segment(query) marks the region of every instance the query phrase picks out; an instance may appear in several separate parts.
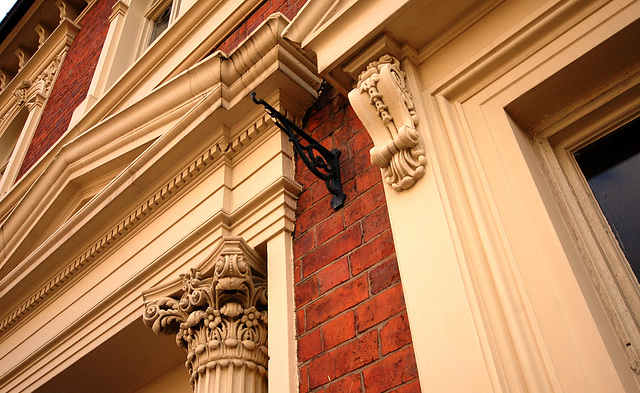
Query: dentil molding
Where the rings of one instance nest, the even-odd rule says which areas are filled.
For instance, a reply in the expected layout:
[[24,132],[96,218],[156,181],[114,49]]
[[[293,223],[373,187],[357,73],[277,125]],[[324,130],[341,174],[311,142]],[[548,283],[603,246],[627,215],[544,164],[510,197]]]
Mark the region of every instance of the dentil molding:
[[87,267],[93,263],[110,248],[132,232],[134,228],[147,219],[161,206],[171,199],[177,196],[179,191],[192,181],[204,173],[205,169],[224,156],[232,157],[238,153],[272,124],[272,120],[268,115],[264,115],[231,140],[220,139],[179,172],[168,182],[150,196],[141,204],[110,230],[104,234],[86,250],[67,265],[45,284],[0,321],[0,339],[21,320]]
[[359,76],[356,88],[349,93],[349,99],[356,113],[369,133],[375,145],[370,152],[371,162],[382,169],[384,181],[397,191],[409,189],[425,174],[426,158],[416,128],[419,123],[412,96],[405,81],[405,74],[400,68],[400,60],[390,55],[384,55],[377,61],[372,61]]

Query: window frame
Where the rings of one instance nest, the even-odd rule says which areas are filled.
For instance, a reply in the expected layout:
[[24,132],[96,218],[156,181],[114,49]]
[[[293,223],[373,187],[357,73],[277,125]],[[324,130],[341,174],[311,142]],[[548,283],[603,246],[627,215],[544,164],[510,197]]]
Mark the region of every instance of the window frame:
[[[139,41],[140,48],[137,52],[139,57],[146,49],[154,44],[171,26],[178,17],[180,2],[179,0],[152,0],[147,7],[147,9],[144,14],[144,19],[145,19],[141,25],[141,31]],[[156,20],[168,9],[170,9],[169,21],[167,27],[152,40],[151,39]]]
[[578,104],[564,120],[565,127],[550,127],[553,131],[534,137],[531,142],[541,161],[543,169],[554,193],[564,218],[602,304],[625,351],[631,369],[640,374],[640,285],[611,227],[574,156],[575,152],[628,123],[640,116],[640,95],[633,93],[640,91],[640,68],[636,67],[633,73],[609,86],[594,100],[585,100]]

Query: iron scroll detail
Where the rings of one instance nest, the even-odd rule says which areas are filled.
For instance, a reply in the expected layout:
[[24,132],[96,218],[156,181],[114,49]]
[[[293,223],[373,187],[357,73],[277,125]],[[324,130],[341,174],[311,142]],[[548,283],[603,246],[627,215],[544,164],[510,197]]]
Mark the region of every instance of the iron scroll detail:
[[[337,210],[343,207],[346,197],[342,189],[339,164],[340,150],[334,149],[330,151],[309,135],[303,131],[278,111],[267,103],[262,99],[256,99],[256,93],[252,91],[251,95],[252,99],[256,104],[264,106],[266,111],[271,117],[279,128],[286,133],[292,143],[294,148],[302,160],[312,173],[320,179],[324,181],[328,190],[333,196],[330,204],[333,209]],[[307,143],[304,146],[302,140]]]

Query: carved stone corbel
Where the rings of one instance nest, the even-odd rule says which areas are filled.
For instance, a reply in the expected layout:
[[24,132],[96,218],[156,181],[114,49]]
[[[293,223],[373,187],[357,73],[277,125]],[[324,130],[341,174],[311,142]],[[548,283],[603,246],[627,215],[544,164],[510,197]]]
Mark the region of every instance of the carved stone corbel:
[[36,81],[42,83],[42,89],[41,94],[48,95],[51,88],[56,75],[60,68],[60,66],[66,54],[66,50],[56,56],[42,73],[37,77]]
[[70,4],[66,1],[62,0],[58,0],[54,3],[59,10],[60,14],[60,23],[62,23],[65,19],[69,19],[73,21],[78,15],[78,11]]
[[33,54],[25,48],[21,46],[20,46],[16,49],[15,53],[18,58],[18,66],[19,70],[21,70]]
[[[186,366],[191,376],[190,380],[195,392],[218,392],[223,393],[240,392],[250,384],[252,392],[267,393],[267,367],[268,363],[267,330],[266,264],[241,238],[226,238],[202,267],[193,269],[180,276],[180,283],[169,288],[170,296],[154,297],[153,290],[145,293],[145,309],[143,320],[155,333],[176,334],[176,343],[187,351]],[[166,294],[167,287],[159,291]]]
[[419,139],[417,130],[418,120],[411,94],[405,82],[405,74],[400,68],[400,63],[398,59],[390,55],[384,55],[377,61],[371,62],[365,71],[360,74],[356,88],[349,93],[349,99],[357,115],[363,123],[373,140],[375,146],[370,150],[371,162],[382,169],[384,181],[397,191],[405,190],[413,186],[415,182],[424,176],[426,161],[423,148]]
[[9,82],[12,80],[13,77],[14,76],[4,69],[0,69],[0,89],[4,90]]
[[40,48],[44,43],[51,33],[51,28],[50,28],[43,23],[38,23],[35,27],[34,29],[38,35],[38,41],[39,43],[38,48]]

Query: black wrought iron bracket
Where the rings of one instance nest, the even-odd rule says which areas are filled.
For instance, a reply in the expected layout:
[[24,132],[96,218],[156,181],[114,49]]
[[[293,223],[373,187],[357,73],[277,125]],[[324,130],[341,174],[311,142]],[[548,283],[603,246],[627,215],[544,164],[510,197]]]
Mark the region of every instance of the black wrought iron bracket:
[[[279,128],[286,133],[293,145],[302,160],[312,173],[325,182],[327,188],[333,196],[330,205],[335,210],[340,209],[344,204],[346,197],[342,190],[339,162],[339,158],[341,153],[337,148],[330,151],[298,127],[277,110],[261,99],[256,99],[256,94],[252,91],[251,96],[256,104],[263,105],[266,111],[271,117]],[[304,139],[305,144],[301,143]]]

